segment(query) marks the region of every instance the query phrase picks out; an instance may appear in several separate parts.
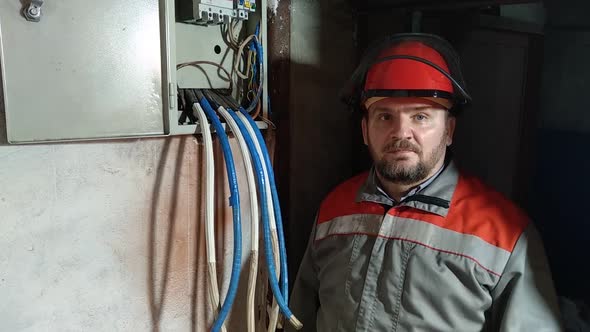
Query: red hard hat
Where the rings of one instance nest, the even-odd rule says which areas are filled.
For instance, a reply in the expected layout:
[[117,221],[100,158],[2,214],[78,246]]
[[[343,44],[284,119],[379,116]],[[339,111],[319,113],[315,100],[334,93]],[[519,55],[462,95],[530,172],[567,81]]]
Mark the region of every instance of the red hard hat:
[[[378,57],[379,60],[370,67],[367,73],[363,91],[364,98],[363,103],[367,109],[373,103],[384,98],[411,95],[428,99],[448,109],[452,108],[452,102],[454,91],[453,85],[448,77],[432,66],[421,61],[410,59],[414,57],[431,62],[450,75],[449,68],[442,55],[435,49],[419,41],[403,41],[381,52]],[[399,58],[399,56],[406,57],[408,58]]]

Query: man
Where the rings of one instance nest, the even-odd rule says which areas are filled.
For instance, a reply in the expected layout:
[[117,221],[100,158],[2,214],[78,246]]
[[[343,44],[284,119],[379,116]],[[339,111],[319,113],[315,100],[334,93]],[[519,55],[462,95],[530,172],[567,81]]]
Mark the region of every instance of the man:
[[333,190],[321,204],[308,246],[295,281],[291,302],[292,312],[304,323],[304,331],[556,331],[561,330],[554,288],[541,241],[533,225],[515,205],[477,179],[459,172],[447,150],[452,142],[456,123],[455,112],[471,99],[464,89],[457,56],[449,44],[436,36],[420,34],[404,34],[391,37],[367,55],[353,76],[348,100],[364,112],[362,122],[363,137],[375,164],[372,169],[345,182]]

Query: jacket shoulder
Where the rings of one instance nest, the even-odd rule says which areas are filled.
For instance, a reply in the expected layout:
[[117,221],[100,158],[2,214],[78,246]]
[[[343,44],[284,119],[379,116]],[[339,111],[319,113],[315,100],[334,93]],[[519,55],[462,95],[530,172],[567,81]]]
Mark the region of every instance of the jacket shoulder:
[[325,197],[320,206],[317,220],[318,224],[329,221],[338,217],[356,214],[370,213],[375,214],[379,213],[382,214],[383,208],[378,204],[367,202],[356,202],[356,198],[357,194],[368,178],[370,172],[364,172],[345,181],[338,185]]
[[479,179],[473,176],[461,175],[451,202],[451,206],[448,217],[449,221],[463,232],[478,236],[487,242],[511,252],[519,238],[530,222],[529,218],[524,211],[502,194],[492,188]]

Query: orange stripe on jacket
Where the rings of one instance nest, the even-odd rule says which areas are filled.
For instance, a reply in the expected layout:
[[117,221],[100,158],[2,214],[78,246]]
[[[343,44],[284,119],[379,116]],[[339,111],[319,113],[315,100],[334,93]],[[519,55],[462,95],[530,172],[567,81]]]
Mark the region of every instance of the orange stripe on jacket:
[[[459,180],[452,199],[448,215],[444,217],[414,208],[408,207],[398,207],[391,209],[388,213],[395,216],[426,222],[463,234],[474,235],[495,246],[511,252],[520,236],[530,221],[525,213],[502,195],[484,184],[476,178],[460,175]],[[369,202],[356,202],[355,199],[358,191],[368,178],[368,171],[352,178],[336,187],[326,198],[321,205],[318,216],[318,224],[329,221],[338,217],[357,214],[370,214],[383,215],[386,211],[380,204]]]
[[460,175],[459,180],[451,201],[449,212],[446,218],[416,209],[405,207],[390,210],[388,213],[395,216],[427,222],[443,228],[465,234],[474,235],[495,246],[511,252],[520,236],[530,221],[525,213],[501,194],[485,185],[477,178]]
[[356,195],[361,186],[366,182],[369,173],[365,172],[354,177],[337,186],[326,198],[321,204],[318,216],[318,223],[326,222],[338,217],[342,216],[358,214],[373,214],[384,215],[385,209],[379,204],[371,202],[356,202]]

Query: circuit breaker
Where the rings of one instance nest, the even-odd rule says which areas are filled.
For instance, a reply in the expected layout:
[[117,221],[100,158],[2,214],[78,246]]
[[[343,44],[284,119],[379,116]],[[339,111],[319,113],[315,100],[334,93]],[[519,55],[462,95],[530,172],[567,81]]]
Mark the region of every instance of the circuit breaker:
[[177,3],[177,17],[181,21],[187,23],[191,23],[203,25],[212,25],[224,23],[228,25],[231,19],[247,20],[250,12],[255,13],[257,7],[255,1],[239,0],[179,0]]
[[[230,47],[221,31],[230,24],[240,28],[241,36],[253,33],[257,23],[264,32],[266,27],[261,6],[252,1],[238,0],[104,0],[100,1],[80,0],[1,0],[0,5],[0,60],[2,80],[3,108],[6,115],[8,141],[12,143],[27,143],[186,134],[193,134],[199,131],[197,124],[180,123],[176,89],[184,87],[208,89],[226,89],[229,83],[224,72],[233,72],[235,47]],[[195,61],[213,63],[217,66],[188,67],[179,69],[179,64]]]

